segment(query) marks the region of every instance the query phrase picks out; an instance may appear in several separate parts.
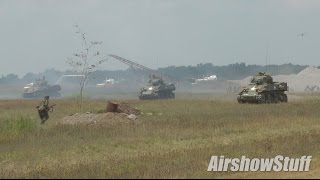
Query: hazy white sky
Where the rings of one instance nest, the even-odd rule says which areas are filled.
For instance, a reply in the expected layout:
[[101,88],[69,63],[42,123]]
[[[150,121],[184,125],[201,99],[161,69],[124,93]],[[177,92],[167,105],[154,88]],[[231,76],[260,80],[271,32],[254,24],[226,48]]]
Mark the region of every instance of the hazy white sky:
[[[194,65],[208,62],[218,65],[222,65],[239,62],[245,62],[249,64],[265,64],[267,40],[269,43],[269,63],[276,64],[286,63],[319,65],[320,55],[320,0],[54,0],[0,0],[0,74],[15,73],[21,75],[31,71],[36,72],[42,71],[47,68],[64,69],[70,68],[65,61],[67,57],[72,56],[81,46],[81,41],[75,34],[74,26],[76,22],[87,35],[88,39],[103,41],[102,52],[116,54],[152,68],[163,67],[170,65]],[[123,69],[128,67],[113,60],[102,66],[102,69]],[[303,37],[297,35],[301,33],[306,33]]]

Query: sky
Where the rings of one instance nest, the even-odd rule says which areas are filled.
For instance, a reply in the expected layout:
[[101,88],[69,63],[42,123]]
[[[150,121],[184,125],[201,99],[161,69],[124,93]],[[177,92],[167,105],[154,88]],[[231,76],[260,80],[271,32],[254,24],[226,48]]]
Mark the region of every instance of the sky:
[[[103,54],[115,54],[154,69],[161,67],[187,65],[195,65],[201,63],[211,63],[215,65],[224,65],[240,62],[242,63],[264,65],[268,53],[268,64],[280,64],[289,63],[305,65],[319,65],[320,55],[320,0],[315,0],[0,0],[0,74],[14,73],[21,76],[28,72],[38,73],[51,68],[59,70],[73,69],[66,62],[67,58],[80,51],[83,47],[81,39],[76,32],[74,25],[77,24],[86,35],[88,41],[100,41],[104,43],[96,47]],[[98,68],[102,70],[125,69],[129,67],[111,58]]]

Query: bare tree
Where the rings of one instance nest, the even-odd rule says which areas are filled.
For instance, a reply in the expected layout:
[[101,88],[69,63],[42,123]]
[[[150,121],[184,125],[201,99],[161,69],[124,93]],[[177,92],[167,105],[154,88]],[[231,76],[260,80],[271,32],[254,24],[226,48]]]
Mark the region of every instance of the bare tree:
[[94,71],[104,62],[108,60],[105,56],[101,54],[99,50],[95,50],[94,48],[95,48],[103,43],[104,42],[98,41],[92,41],[88,42],[88,40],[86,36],[86,33],[83,33],[80,29],[80,27],[76,24],[74,26],[76,30],[76,35],[80,36],[82,43],[82,48],[79,53],[75,53],[74,52],[73,57],[68,57],[66,62],[72,67],[76,69],[76,70],[82,77],[80,80],[80,90],[79,94],[80,100],[80,107],[82,110],[83,98],[83,94],[84,88],[90,74]]

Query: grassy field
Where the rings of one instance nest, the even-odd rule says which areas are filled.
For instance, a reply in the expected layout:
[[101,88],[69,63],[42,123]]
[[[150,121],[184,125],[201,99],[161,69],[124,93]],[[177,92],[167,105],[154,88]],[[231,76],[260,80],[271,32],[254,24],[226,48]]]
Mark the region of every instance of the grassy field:
[[[39,102],[35,100],[0,100],[0,178],[278,178],[320,178],[320,109],[320,97],[309,97],[291,96],[293,100],[286,104],[240,105],[234,99],[221,96],[184,94],[178,95],[176,100],[141,101],[135,100],[126,101],[132,106],[140,109],[144,112],[136,122],[113,124],[106,126],[79,126],[63,125],[56,123],[62,118],[78,111],[78,107],[74,99],[51,100],[57,105],[46,124],[41,125],[35,107]],[[313,155],[310,172],[235,172],[207,172],[208,162],[212,155],[223,155],[227,157],[240,157],[244,155],[248,157],[266,158],[280,155],[299,158],[304,155]],[[98,112],[105,108],[107,100],[86,100],[84,111]]]

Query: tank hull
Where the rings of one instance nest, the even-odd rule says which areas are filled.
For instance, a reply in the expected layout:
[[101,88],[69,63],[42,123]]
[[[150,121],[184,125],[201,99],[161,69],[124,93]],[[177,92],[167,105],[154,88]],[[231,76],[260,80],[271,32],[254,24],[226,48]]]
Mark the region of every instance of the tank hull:
[[175,98],[175,94],[174,93],[170,91],[171,92],[160,93],[156,93],[148,94],[142,93],[139,95],[139,99],[142,100],[146,100],[150,99],[148,100],[157,99],[173,99]]
[[45,87],[37,88],[33,90],[31,89],[26,90],[22,95],[23,98],[41,98],[45,96],[56,97],[61,97],[60,90],[61,92],[61,87],[58,85],[52,85],[54,86],[49,86]]
[[254,103],[258,104],[269,103],[284,103],[288,102],[288,100],[287,95],[283,92],[263,92],[261,93],[251,94],[243,93],[239,94],[237,98],[237,101],[240,103]]

